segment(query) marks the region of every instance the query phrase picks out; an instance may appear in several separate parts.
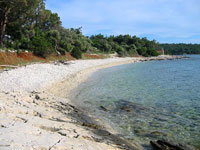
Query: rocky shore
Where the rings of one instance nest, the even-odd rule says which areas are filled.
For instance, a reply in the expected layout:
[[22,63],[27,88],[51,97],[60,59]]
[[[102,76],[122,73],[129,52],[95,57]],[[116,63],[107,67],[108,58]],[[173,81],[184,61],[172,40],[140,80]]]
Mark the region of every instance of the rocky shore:
[[119,149],[138,150],[143,148],[136,143],[130,143],[115,135],[115,132],[106,128],[88,114],[75,106],[72,101],[66,98],[67,94],[74,88],[78,86],[82,82],[87,79],[88,75],[98,69],[109,67],[117,65],[142,61],[174,59],[179,59],[184,58],[181,56],[158,56],[160,57],[142,58],[113,58],[98,60],[82,60],[66,62],[54,62],[46,64],[34,64],[10,70],[1,70],[0,73],[0,149],[5,150],[25,150],[29,149],[36,150],[66,150],[70,149],[81,150],[117,150]]

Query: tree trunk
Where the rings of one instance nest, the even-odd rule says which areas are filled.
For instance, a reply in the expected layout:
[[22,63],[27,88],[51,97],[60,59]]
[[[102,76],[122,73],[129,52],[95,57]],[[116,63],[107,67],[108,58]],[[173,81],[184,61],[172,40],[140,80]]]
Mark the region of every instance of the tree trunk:
[[58,51],[57,50],[57,46],[58,48],[57,43],[56,41],[55,44],[55,49],[56,55],[60,55],[62,54]]
[[5,7],[3,11],[3,15],[0,25],[0,43],[1,47],[4,47],[4,41],[3,43],[4,35],[5,31],[8,17],[9,11],[10,13],[10,9],[11,8]]

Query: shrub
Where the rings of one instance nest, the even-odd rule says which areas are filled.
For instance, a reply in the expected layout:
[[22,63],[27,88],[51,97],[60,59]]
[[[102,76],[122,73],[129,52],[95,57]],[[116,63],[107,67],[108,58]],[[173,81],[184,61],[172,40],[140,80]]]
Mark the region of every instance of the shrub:
[[137,53],[136,49],[130,49],[128,52],[128,56],[132,56],[133,57],[134,56],[138,56],[138,51]]
[[47,40],[46,40],[44,36],[40,35],[36,36],[35,36],[32,41],[32,46],[33,54],[37,56],[39,56],[44,58],[48,57],[46,56],[51,53],[51,47]]
[[123,47],[120,47],[120,45],[117,49],[117,53],[119,57],[125,57],[126,56],[126,52]]
[[26,38],[23,36],[20,41],[21,42],[19,46],[20,49],[26,49],[26,50],[30,48],[31,44],[30,40],[27,38]]
[[80,51],[81,50],[76,47],[75,46],[71,52],[71,55],[77,59],[81,59],[82,57],[82,52]]
[[158,56],[159,54],[156,50],[150,49],[148,51],[147,49],[147,54],[151,56]]
[[13,42],[12,47],[13,48],[15,49],[19,49],[20,48],[21,42],[18,40],[17,40]]

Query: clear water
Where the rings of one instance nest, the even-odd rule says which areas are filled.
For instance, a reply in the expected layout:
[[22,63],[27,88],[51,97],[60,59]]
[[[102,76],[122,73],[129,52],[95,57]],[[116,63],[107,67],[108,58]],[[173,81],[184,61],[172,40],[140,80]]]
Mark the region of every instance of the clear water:
[[149,145],[150,140],[164,139],[169,139],[174,141],[192,145],[200,148],[200,55],[192,55],[190,59],[174,60],[143,62],[125,65],[117,66],[111,68],[99,70],[91,75],[88,80],[80,85],[74,92],[75,96],[72,97],[77,105],[79,105],[103,122],[109,124],[112,128],[116,130],[119,135],[130,141],[136,141],[144,146]]

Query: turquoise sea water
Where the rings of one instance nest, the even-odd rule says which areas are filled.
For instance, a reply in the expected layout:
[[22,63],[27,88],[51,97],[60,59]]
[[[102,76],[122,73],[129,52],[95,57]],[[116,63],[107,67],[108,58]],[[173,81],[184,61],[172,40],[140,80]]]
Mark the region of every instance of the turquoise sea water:
[[157,61],[133,63],[133,64],[122,65],[100,70],[90,75],[88,80],[80,85],[75,91],[73,97],[75,103],[91,113],[95,117],[108,124],[119,133],[118,134],[130,141],[136,141],[148,149],[149,141],[152,140],[163,139],[163,138],[195,146],[200,147],[200,55],[190,55],[191,59]]

